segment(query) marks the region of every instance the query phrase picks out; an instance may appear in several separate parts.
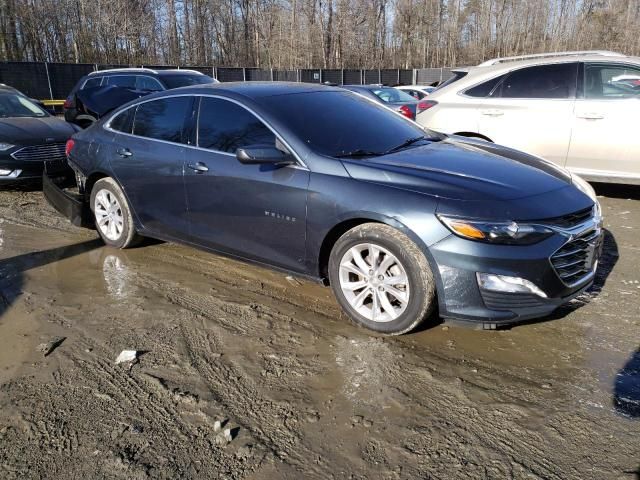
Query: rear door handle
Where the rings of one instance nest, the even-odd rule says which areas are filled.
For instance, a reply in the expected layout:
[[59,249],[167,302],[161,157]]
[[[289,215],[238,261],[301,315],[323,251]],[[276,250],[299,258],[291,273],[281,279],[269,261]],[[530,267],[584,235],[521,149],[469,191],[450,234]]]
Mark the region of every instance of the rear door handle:
[[576,116],[579,118],[590,120],[594,120],[603,119],[604,115],[600,113],[594,112],[588,112],[584,113],[581,113]]
[[117,154],[122,157],[129,157],[133,155],[131,151],[127,148],[121,148],[117,150]]
[[481,111],[482,114],[488,116],[501,116],[505,113],[502,110],[498,109],[486,109]]
[[188,163],[187,167],[195,171],[199,174],[204,173],[209,171],[208,167],[202,162],[198,162],[194,165]]

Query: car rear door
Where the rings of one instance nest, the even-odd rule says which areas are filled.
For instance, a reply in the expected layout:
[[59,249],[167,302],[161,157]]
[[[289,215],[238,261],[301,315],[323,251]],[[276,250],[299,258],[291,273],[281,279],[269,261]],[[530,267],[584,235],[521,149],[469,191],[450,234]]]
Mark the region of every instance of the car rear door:
[[112,168],[142,226],[150,232],[162,236],[187,237],[189,228],[183,178],[186,138],[185,126],[193,114],[193,96],[165,97],[143,102],[131,108],[129,124],[123,123],[123,129],[113,128],[120,123],[117,116],[109,123],[109,128],[115,133],[107,154]]
[[271,129],[257,116],[239,103],[224,98],[203,96],[200,100],[196,131],[198,148],[188,148],[186,154],[185,182],[192,240],[203,246],[294,270],[302,270],[305,256],[305,235],[307,190],[310,172],[302,166],[248,165],[240,163],[235,156],[236,149],[253,145],[270,145],[287,150]]
[[576,87],[578,64],[574,62],[534,66],[518,69],[505,76],[487,98],[478,99],[477,106],[479,114],[479,133],[500,144],[536,155],[560,165],[565,164],[570,138]]
[[631,177],[640,178],[640,135],[638,137],[637,114],[640,109],[640,66],[609,63],[587,63],[584,67],[584,79],[583,94],[576,100],[573,131],[566,167],[577,173],[595,177]]

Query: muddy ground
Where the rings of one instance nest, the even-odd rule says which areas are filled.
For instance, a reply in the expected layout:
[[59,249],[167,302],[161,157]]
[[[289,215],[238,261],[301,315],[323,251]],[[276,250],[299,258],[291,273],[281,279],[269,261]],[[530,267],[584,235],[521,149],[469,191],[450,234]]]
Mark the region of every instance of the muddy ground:
[[[600,189],[608,234],[596,287],[550,319],[504,331],[476,331],[432,322],[417,333],[395,338],[376,337],[353,326],[342,316],[328,288],[174,244],[156,243],[122,252],[103,247],[94,232],[73,227],[49,209],[39,192],[0,192],[0,478],[245,478],[249,479],[354,478],[387,479],[448,478],[637,479],[640,474],[640,189]],[[132,367],[114,362],[124,348],[145,352]],[[36,347],[58,336],[67,338],[46,358]],[[232,430],[233,440],[227,444],[216,430],[216,420]]]

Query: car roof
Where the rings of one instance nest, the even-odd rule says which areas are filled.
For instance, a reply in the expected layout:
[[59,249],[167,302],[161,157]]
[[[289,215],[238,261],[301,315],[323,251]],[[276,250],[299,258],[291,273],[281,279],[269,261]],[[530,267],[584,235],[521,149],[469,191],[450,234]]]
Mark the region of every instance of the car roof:
[[164,75],[189,74],[206,75],[203,73],[195,70],[187,69],[156,69],[141,67],[129,67],[127,68],[118,68],[99,70],[88,73],[87,76],[111,75],[118,74],[151,74],[163,76]]

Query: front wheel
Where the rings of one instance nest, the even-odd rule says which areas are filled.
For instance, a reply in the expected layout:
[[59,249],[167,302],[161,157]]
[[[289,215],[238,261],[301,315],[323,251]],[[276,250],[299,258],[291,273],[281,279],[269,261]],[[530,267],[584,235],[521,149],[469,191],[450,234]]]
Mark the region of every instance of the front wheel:
[[329,275],[332,288],[339,303],[354,323],[384,334],[397,335],[407,332],[413,329],[430,315],[435,305],[435,283],[432,271],[424,254],[412,240],[396,229],[384,224],[369,223],[358,226],[347,232],[337,241],[332,250],[329,262]]
[[96,228],[100,236],[107,245],[122,249],[134,246],[140,239],[135,230],[131,212],[123,192],[117,183],[111,178],[107,177],[97,181],[93,187],[90,198],[91,206],[94,215]]

